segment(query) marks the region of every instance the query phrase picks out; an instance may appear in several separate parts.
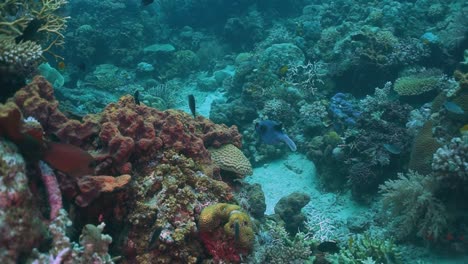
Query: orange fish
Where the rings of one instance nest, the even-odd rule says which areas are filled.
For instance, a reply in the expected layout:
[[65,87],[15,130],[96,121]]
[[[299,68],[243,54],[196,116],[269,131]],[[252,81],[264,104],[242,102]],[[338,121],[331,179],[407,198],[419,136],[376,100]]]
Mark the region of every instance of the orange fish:
[[51,142],[47,144],[47,147],[43,154],[42,159],[55,169],[60,171],[72,177],[79,177],[87,175],[93,175],[94,173],[93,164],[94,166],[94,158],[87,152],[78,147],[68,144]]
[[60,61],[57,65],[57,66],[60,71],[63,71],[66,67],[66,63],[65,65],[64,61]]

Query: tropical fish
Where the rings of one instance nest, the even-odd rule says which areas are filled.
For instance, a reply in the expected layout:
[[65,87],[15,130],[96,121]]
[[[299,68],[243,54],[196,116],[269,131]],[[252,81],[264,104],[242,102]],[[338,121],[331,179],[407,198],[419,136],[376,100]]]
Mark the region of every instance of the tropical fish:
[[460,106],[453,102],[448,101],[444,103],[444,105],[445,109],[450,112],[456,114],[464,114],[464,111]]
[[53,168],[72,176],[77,177],[94,174],[94,158],[87,152],[76,146],[68,144],[52,142],[44,142],[42,135],[38,135],[36,131],[25,131],[23,127],[21,113],[17,107],[10,110],[1,108],[5,113],[0,112],[0,135],[12,141],[18,148],[28,162],[36,162],[39,160],[43,160]]
[[95,160],[89,153],[85,151],[80,148],[70,144],[52,142],[48,142],[46,148],[44,151],[41,159],[47,163],[53,168],[73,177],[80,177],[86,175],[94,175],[94,170]]
[[36,34],[40,28],[44,25],[45,21],[42,20],[37,18],[33,18],[35,19],[31,20],[23,31],[22,35],[16,37],[15,40],[16,44],[21,42],[35,40],[36,38]]
[[139,105],[140,105],[139,95],[140,95],[139,91],[137,89],[134,94],[134,99],[136,104]]
[[80,62],[77,66],[77,67],[81,72],[85,72],[86,70],[86,63],[82,62]]
[[321,242],[317,247],[318,250],[322,252],[335,253],[339,252],[340,249],[336,241],[323,241],[325,242]]
[[153,0],[142,0],[141,2],[142,6],[146,6],[151,4],[155,1]]
[[61,71],[65,70],[66,66],[65,62],[64,61],[60,61],[57,65],[57,68]]
[[266,144],[277,144],[283,142],[287,144],[291,151],[296,151],[297,149],[295,144],[282,130],[282,124],[275,121],[269,120],[264,120],[255,124],[255,130],[259,135],[262,142]]
[[189,107],[191,112],[195,119],[196,115],[196,105],[194,96],[191,93],[189,96],[188,94],[188,99]]
[[402,150],[399,146],[392,144],[383,144],[384,148],[389,152],[396,155],[400,154]]

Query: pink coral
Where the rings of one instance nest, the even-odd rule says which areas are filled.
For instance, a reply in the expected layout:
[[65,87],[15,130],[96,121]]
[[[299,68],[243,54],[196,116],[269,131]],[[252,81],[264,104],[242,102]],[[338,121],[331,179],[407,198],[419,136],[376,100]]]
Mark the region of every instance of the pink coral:
[[39,166],[41,173],[42,180],[46,188],[48,194],[48,198],[50,207],[50,220],[54,220],[58,215],[59,211],[62,207],[62,197],[58,182],[56,176],[51,168],[44,162],[40,161]]

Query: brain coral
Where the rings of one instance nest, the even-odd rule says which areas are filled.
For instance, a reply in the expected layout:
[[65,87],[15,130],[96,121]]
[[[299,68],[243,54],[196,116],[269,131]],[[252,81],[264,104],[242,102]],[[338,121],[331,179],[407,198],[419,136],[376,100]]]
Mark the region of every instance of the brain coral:
[[217,148],[210,148],[211,157],[214,163],[222,169],[228,171],[234,172],[238,174],[243,176],[252,174],[252,167],[249,161],[245,156],[240,149],[235,146],[231,144],[227,144]]

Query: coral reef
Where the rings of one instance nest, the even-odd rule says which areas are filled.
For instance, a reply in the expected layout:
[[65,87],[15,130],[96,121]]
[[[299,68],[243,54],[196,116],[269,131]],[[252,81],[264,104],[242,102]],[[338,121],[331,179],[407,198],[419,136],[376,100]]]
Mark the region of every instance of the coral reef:
[[350,237],[348,243],[348,247],[344,249],[340,250],[340,252],[327,258],[333,263],[348,263],[352,264],[365,263],[374,263],[393,264],[403,263],[403,260],[399,251],[399,249],[392,241],[383,239],[374,238],[368,232],[363,235],[359,235],[355,237]]
[[[226,183],[215,180],[203,172],[203,168],[192,159],[172,150],[165,152],[154,164],[146,175],[138,178],[136,183],[137,189],[135,195],[131,201],[128,220],[131,225],[128,232],[124,236],[123,251],[129,261],[135,260],[140,263],[147,263],[157,260],[157,263],[172,263],[176,262],[193,263],[203,256],[203,248],[199,240],[197,231],[202,228],[197,228],[196,221],[203,207],[209,204],[219,202],[227,202],[233,199],[230,189]],[[199,220],[199,224],[203,221]]]
[[95,263],[110,264],[115,262],[108,253],[109,246],[112,242],[112,238],[108,235],[102,233],[105,226],[104,222],[97,226],[90,224],[83,227],[78,243],[71,241],[67,233],[67,228],[71,226],[72,223],[67,214],[64,210],[60,210],[58,217],[53,220],[49,225],[48,229],[52,237],[52,245],[50,251],[47,253],[41,253],[36,249],[34,249],[33,253],[36,259],[31,263],[37,264],[56,263],[62,263],[66,264],[77,263],[83,264],[88,263]]
[[42,216],[39,210],[38,201],[28,187],[28,181],[26,167],[23,157],[19,154],[15,145],[3,139],[0,139],[0,246],[0,259],[2,263],[17,263],[23,255],[27,255],[33,247],[38,246],[42,239],[45,231],[45,227],[41,221]]

